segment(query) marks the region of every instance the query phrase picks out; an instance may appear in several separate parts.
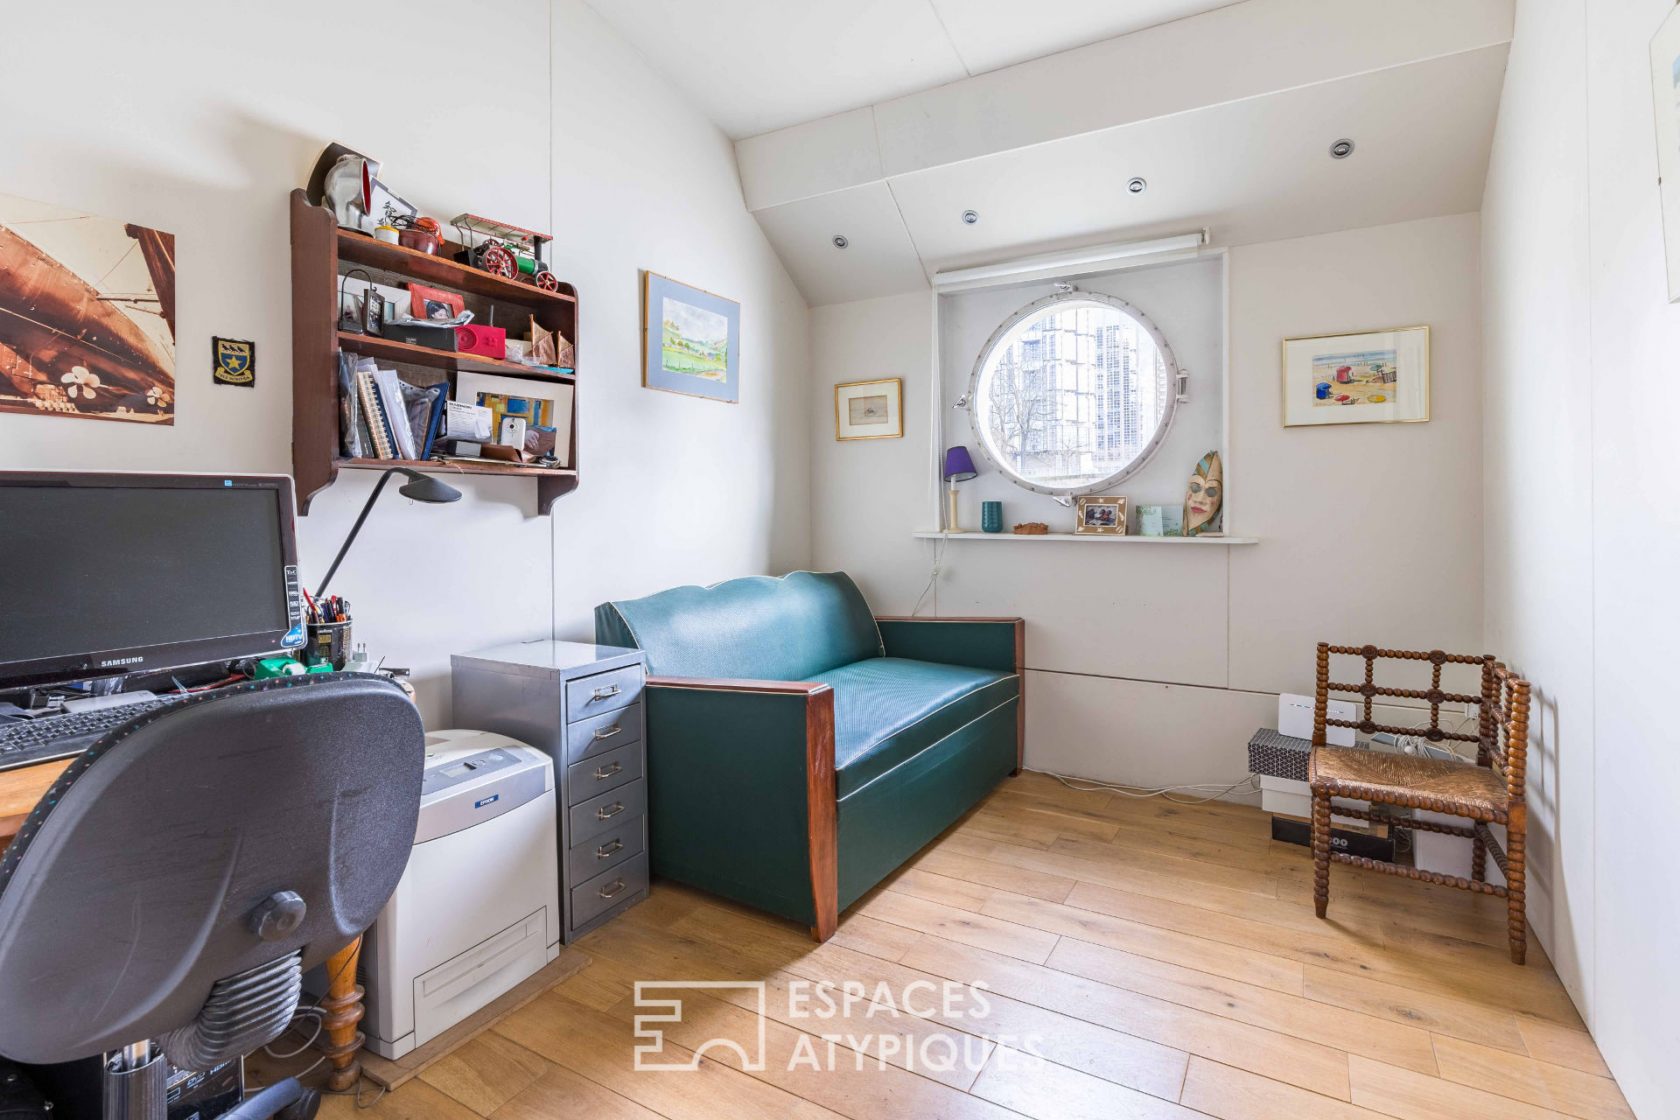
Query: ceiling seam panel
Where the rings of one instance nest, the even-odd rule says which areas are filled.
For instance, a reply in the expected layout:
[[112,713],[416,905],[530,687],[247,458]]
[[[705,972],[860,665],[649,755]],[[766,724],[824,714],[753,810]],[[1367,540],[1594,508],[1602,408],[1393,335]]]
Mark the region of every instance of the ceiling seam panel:
[[975,74],[974,68],[963,53],[960,46],[950,31],[943,14],[939,8],[937,0],[926,0],[929,8],[936,21],[962,67],[966,76],[972,78]]
[[[931,276],[927,262],[905,215],[890,178],[883,176],[882,181],[885,185],[912,252],[925,276]],[[879,124],[872,105],[870,109],[871,121],[876,133],[876,143],[879,150]]]

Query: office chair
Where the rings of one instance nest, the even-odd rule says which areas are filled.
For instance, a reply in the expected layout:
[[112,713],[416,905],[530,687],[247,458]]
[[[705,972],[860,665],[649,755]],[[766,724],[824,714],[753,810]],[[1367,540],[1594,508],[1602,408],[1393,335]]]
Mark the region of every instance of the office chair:
[[[285,677],[218,691],[152,712],[110,732],[70,766],[31,813],[0,865],[0,1056],[40,1065],[104,1055],[104,1120],[165,1120],[168,1070],[209,1070],[275,1039],[287,1028],[299,1003],[303,975],[369,927],[397,884],[413,847],[425,754],[421,717],[391,682],[358,673]],[[223,1114],[224,1120],[313,1116],[320,1098],[288,1078]]]

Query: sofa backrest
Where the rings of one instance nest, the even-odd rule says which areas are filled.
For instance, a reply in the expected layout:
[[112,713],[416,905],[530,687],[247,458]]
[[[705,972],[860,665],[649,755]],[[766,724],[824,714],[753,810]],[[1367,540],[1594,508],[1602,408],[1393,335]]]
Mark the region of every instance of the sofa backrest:
[[780,577],[745,577],[706,587],[682,586],[639,599],[601,604],[596,609],[596,636],[599,643],[643,649],[651,675],[796,681],[847,664],[884,655],[880,635],[868,605],[854,582],[844,573],[798,572]]

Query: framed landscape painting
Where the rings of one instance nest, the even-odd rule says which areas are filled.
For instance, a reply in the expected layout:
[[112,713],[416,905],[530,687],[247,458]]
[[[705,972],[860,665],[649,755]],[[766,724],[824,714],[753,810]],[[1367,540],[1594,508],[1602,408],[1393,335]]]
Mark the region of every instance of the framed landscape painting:
[[740,339],[740,304],[651,272],[643,272],[643,383],[645,387],[733,403],[739,400],[738,378]]
[[1286,427],[1360,423],[1394,423],[1421,422],[1429,420],[1430,378],[1430,345],[1427,325],[1371,332],[1286,339],[1283,344],[1283,422]]

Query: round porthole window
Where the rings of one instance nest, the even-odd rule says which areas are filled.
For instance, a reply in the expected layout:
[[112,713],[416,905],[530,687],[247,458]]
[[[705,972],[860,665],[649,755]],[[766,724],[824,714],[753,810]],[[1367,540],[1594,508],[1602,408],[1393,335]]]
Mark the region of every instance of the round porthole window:
[[1074,291],[1043,298],[1019,310],[999,327],[982,350],[970,381],[969,409],[977,443],[986,458],[1012,481],[1035,492],[1061,496],[1102,490],[1123,480],[1141,468],[1162,443],[1175,412],[1177,368],[1170,346],[1147,316],[1117,297]]

